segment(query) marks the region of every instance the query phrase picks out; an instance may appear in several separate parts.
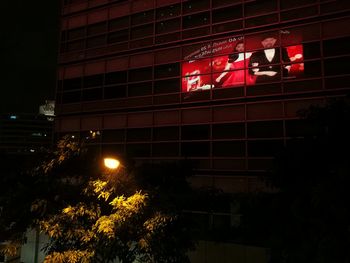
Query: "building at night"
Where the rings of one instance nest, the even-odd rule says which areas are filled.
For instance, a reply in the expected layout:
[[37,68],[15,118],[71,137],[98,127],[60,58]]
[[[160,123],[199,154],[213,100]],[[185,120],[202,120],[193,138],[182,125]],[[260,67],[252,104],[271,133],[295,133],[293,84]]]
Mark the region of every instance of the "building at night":
[[196,172],[191,182],[197,186],[211,186],[219,188],[226,192],[255,191],[262,186],[260,179],[271,167],[273,158],[290,140],[312,133],[312,127],[306,126],[299,118],[297,112],[312,105],[321,105],[331,98],[344,96],[349,92],[350,74],[348,63],[350,56],[350,2],[346,0],[187,0],[131,0],[127,1],[99,0],[66,0],[62,2],[60,47],[55,130],[58,135],[71,134],[87,139],[90,145],[105,154],[126,154],[138,162],[160,162],[187,159],[192,161]]

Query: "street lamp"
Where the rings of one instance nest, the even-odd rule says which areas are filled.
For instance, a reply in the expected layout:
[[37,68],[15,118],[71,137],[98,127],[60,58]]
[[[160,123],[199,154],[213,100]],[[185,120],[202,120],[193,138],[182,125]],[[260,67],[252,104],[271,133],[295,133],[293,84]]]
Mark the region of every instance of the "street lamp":
[[120,161],[114,158],[104,158],[104,164],[106,168],[113,170],[117,169],[120,165]]

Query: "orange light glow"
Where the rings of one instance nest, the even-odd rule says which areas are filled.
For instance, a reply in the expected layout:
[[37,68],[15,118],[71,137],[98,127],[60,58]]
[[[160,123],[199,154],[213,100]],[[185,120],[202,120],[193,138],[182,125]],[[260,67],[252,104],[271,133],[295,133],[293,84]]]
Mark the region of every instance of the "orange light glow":
[[112,158],[104,158],[104,164],[107,168],[112,169],[117,169],[120,165],[120,164],[119,160]]

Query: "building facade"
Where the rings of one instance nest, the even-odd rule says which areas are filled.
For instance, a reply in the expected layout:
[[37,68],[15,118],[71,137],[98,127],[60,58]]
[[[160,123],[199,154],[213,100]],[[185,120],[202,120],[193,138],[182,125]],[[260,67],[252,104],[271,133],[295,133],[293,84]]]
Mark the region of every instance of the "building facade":
[[159,162],[186,159],[192,160],[196,175],[192,178],[194,185],[218,187],[227,192],[244,191],[255,191],[262,186],[260,178],[271,168],[274,156],[292,140],[312,133],[312,127],[305,125],[298,115],[298,111],[313,105],[321,105],[331,98],[344,96],[349,92],[350,74],[348,63],[350,56],[350,2],[346,0],[187,0],[131,0],[127,1],[99,0],[66,0],[62,2],[59,66],[56,99],[56,115],[55,130],[58,135],[71,134],[88,140],[90,146],[105,154],[126,154],[139,162]]

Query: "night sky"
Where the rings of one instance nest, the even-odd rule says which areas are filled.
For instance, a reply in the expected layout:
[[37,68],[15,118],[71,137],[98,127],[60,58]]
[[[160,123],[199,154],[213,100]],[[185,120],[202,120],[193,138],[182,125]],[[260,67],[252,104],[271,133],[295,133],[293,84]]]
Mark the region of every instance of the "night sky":
[[59,0],[38,0],[34,1],[22,0],[3,0],[1,4],[1,23],[0,38],[1,62],[2,66],[1,73],[0,113],[36,113],[40,104],[43,104],[45,100],[54,98],[59,32]]

